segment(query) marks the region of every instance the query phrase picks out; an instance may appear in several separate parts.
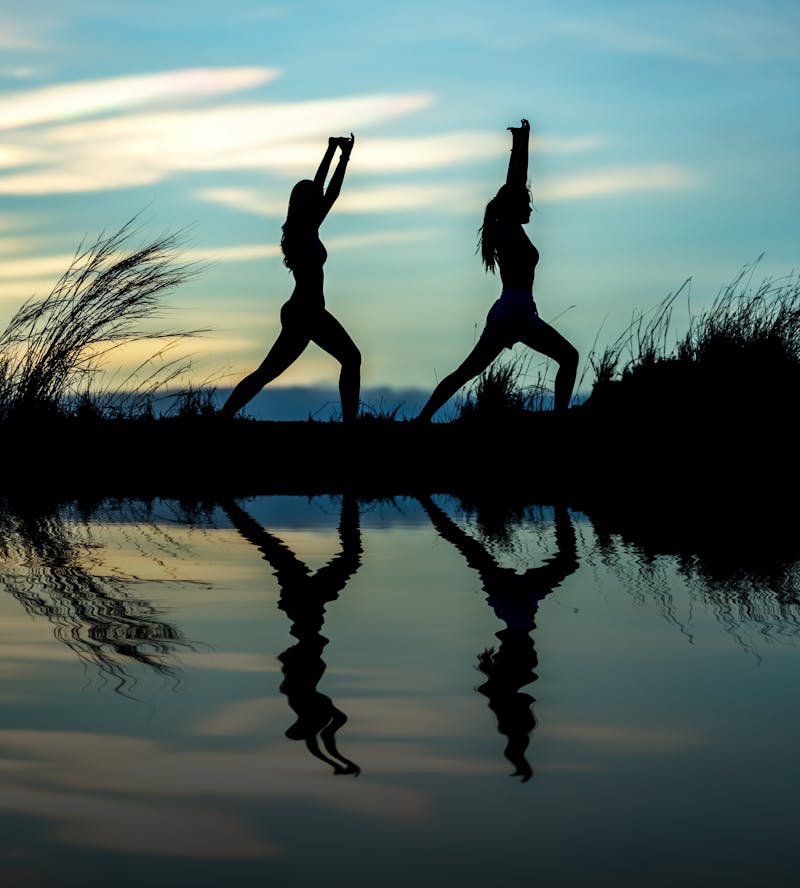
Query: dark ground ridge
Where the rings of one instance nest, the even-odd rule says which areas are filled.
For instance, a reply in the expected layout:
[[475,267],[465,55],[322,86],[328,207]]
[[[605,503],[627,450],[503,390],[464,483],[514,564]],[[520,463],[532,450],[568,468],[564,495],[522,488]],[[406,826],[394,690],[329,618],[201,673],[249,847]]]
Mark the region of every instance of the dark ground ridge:
[[4,458],[0,494],[27,492],[53,498],[92,496],[146,497],[341,493],[345,491],[386,496],[431,492],[525,497],[541,501],[674,498],[788,499],[797,492],[796,433],[789,414],[694,413],[608,413],[578,408],[561,417],[546,411],[518,417],[420,424],[415,422],[364,418],[352,424],[312,421],[286,422],[221,418],[84,420],[68,418],[38,423],[6,423],[0,430]]

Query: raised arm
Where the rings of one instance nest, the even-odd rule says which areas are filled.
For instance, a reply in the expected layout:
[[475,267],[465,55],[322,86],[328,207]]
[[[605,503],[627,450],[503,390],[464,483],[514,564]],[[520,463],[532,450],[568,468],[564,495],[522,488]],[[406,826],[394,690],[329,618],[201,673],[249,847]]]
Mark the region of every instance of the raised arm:
[[429,495],[421,495],[418,499],[438,534],[457,549],[464,557],[469,567],[483,574],[489,574],[498,570],[499,566],[496,561],[479,541],[462,530],[433,500]]
[[506,182],[510,186],[526,187],[528,179],[528,161],[530,125],[527,119],[522,119],[519,127],[508,127],[512,135],[512,145]]
[[[334,147],[338,146],[341,150],[339,160],[327,188],[324,193],[322,200],[321,220],[324,219],[339,195],[354,141],[352,132],[349,137],[336,138],[329,142],[329,150],[332,143]],[[329,158],[325,167],[325,176],[330,163]],[[326,163],[324,157],[320,169]]]
[[324,189],[324,185],[329,171],[330,165],[336,149],[338,141],[336,137],[329,137],[326,150],[314,178],[314,182],[318,187],[321,193]]

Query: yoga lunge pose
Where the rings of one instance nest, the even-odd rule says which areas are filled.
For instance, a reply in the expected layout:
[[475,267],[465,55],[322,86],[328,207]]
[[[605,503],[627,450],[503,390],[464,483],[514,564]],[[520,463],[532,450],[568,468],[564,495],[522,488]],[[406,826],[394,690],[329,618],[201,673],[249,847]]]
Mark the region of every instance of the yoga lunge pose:
[[531,216],[531,197],[527,186],[529,123],[524,118],[519,127],[508,127],[512,134],[512,146],[506,182],[487,205],[480,233],[479,247],[485,269],[493,273],[499,268],[503,291],[488,313],[484,329],[476,345],[460,366],[437,385],[418,418],[427,422],[460,387],[485,370],[504,349],[520,342],[556,361],[559,367],[554,384],[554,410],[561,412],[568,409],[577,370],[578,352],[562,335],[540,318],[533,297],[533,281],[539,253],[522,228]]
[[[221,411],[223,416],[232,417],[266,385],[286,370],[312,341],[333,356],[341,365],[339,384],[343,421],[355,420],[359,403],[361,354],[344,328],[325,307],[323,284],[327,252],[319,237],[319,228],[339,194],[354,141],[352,133],[349,137],[331,137],[314,180],[301,180],[294,187],[290,195],[286,220],[282,228],[281,247],[285,264],[291,271],[295,280],[294,290],[281,309],[281,332],[261,365],[237,384]],[[324,185],[337,146],[341,152],[338,163],[325,190]]]

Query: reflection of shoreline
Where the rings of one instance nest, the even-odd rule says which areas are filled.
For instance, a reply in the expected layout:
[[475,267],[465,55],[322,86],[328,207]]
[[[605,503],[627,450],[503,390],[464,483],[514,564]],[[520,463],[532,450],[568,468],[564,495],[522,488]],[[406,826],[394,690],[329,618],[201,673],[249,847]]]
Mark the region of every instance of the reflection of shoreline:
[[358,766],[338,751],[335,734],[347,721],[346,715],[317,687],[327,669],[322,653],[329,640],[321,634],[326,605],[335,600],[361,565],[361,545],[358,504],[352,496],[344,495],[342,499],[338,532],[341,549],[328,563],[314,573],[279,539],[268,532],[232,499],[222,500],[222,507],[240,535],[255,546],[272,567],[280,588],[279,605],[292,622],[290,632],[298,641],[279,655],[284,677],[280,688],[298,719],[285,733],[289,739],[304,741],[309,752],[332,767],[335,774],[360,774]]
[[[696,589],[716,620],[747,648],[739,633],[745,626],[752,626],[761,638],[800,637],[800,539],[796,531],[796,522],[778,510],[750,510],[743,503],[728,512],[712,503],[706,508],[683,504],[682,508],[641,509],[635,516],[624,507],[598,504],[585,511],[595,532],[597,551],[604,565],[618,573],[624,573],[624,565],[633,559],[638,578],[635,588],[652,599],[669,621],[680,625],[670,590],[657,580],[659,557],[668,557],[679,576]],[[622,556],[619,551],[620,545],[626,550]]]
[[[93,576],[81,563],[81,555],[93,544],[90,538],[78,539],[76,529],[63,519],[59,509],[37,509],[29,505],[0,508],[0,558],[24,565],[24,572],[0,571],[0,587],[21,604],[32,617],[43,616],[52,624],[54,637],[68,648],[83,662],[95,665],[102,674],[114,680],[116,693],[127,695],[136,682],[125,666],[144,666],[177,682],[178,672],[169,661],[179,647],[190,646],[175,626],[157,618],[158,611],[150,602],[133,597],[126,592],[126,581],[122,578]],[[84,520],[82,527],[89,532]]]
[[498,563],[487,547],[464,531],[429,497],[421,497],[420,501],[437,533],[463,555],[468,566],[478,572],[489,605],[506,627],[496,633],[500,646],[486,649],[478,658],[478,667],[487,678],[476,690],[486,696],[497,719],[498,731],[507,738],[504,754],[514,767],[513,775],[527,782],[534,774],[525,754],[536,722],[532,709],[535,698],[521,689],[537,679],[538,659],[532,635],[540,602],[578,568],[575,531],[568,511],[564,506],[556,505],[554,515],[556,552],[540,566],[519,573]]

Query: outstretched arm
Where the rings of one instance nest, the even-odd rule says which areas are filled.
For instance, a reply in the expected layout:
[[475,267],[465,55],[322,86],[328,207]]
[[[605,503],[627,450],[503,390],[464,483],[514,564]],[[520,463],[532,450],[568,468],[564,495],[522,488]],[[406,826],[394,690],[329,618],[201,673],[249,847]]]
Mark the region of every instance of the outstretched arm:
[[531,582],[545,590],[544,595],[559,586],[564,580],[576,571],[579,565],[575,530],[568,510],[563,504],[556,504],[554,511],[554,521],[556,552],[541,566],[527,570],[524,574]]
[[437,532],[441,537],[452,544],[464,557],[469,567],[479,572],[488,574],[497,571],[499,566],[495,560],[478,540],[466,533],[426,494],[418,497],[419,501]]
[[295,582],[305,579],[310,573],[310,569],[280,540],[269,533],[231,497],[225,497],[219,503],[235,528],[244,539],[256,546],[266,560],[273,568],[281,586],[288,586]]
[[341,549],[327,564],[318,569],[312,580],[315,586],[326,591],[329,600],[335,599],[351,577],[357,572],[361,565],[361,556],[363,552],[361,540],[358,502],[352,494],[344,493],[342,500],[338,533]]
[[339,145],[341,152],[338,163],[328,186],[323,195],[321,219],[324,219],[339,195],[354,141],[354,137],[351,132],[350,137],[341,137],[333,140],[333,146]]
[[506,182],[510,186],[526,187],[528,178],[528,161],[530,125],[527,119],[522,119],[520,127],[508,127],[512,135],[512,145]]
[[314,178],[314,182],[322,193],[324,187],[325,181],[327,177],[332,159],[334,155],[338,140],[334,137],[329,137],[327,148],[320,164]]

